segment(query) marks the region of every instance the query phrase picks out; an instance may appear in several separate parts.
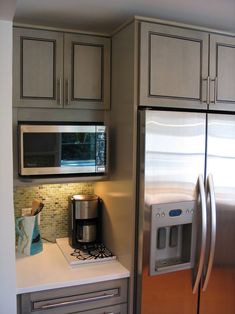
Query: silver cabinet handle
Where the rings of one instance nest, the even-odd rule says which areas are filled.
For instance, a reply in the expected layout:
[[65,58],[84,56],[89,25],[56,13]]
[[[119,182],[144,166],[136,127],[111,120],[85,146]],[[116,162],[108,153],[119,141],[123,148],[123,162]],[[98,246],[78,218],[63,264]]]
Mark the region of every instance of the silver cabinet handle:
[[203,79],[202,78],[202,83],[205,82],[206,82],[206,99],[204,102],[202,94],[204,93],[201,93],[201,102],[203,102],[207,104],[208,105],[210,101],[210,77],[208,76],[207,78]]
[[201,247],[199,260],[197,272],[193,284],[193,290],[192,290],[194,294],[196,293],[199,285],[203,270],[204,260],[205,260],[206,244],[207,223],[207,212],[206,205],[205,190],[204,186],[203,177],[202,175],[199,175],[198,180],[198,186],[199,194],[201,205],[201,214],[202,218],[201,233]]
[[208,263],[206,274],[203,284],[202,289],[202,291],[206,291],[210,277],[213,265],[215,249],[216,239],[216,205],[214,189],[213,179],[211,174],[209,174],[207,180],[208,191],[208,195],[210,199],[210,247]]
[[67,106],[69,106],[71,98],[70,97],[70,82],[68,78],[66,82],[67,90]]
[[214,99],[213,103],[216,104],[217,100],[217,92],[218,82],[218,78],[216,77],[212,80],[214,83]]
[[58,87],[57,96],[58,94],[57,98],[58,96],[58,102],[61,107],[62,103],[62,79],[60,78],[59,77],[57,85]]
[[52,308],[69,305],[79,304],[87,302],[102,300],[114,297],[118,294],[112,293],[114,294],[104,294],[104,295],[87,298],[82,299],[78,300],[75,300],[60,302],[52,304],[50,304],[40,305],[42,306],[36,309],[47,309]]
[[207,80],[207,100],[206,101],[208,106],[210,102],[210,78],[208,75]]

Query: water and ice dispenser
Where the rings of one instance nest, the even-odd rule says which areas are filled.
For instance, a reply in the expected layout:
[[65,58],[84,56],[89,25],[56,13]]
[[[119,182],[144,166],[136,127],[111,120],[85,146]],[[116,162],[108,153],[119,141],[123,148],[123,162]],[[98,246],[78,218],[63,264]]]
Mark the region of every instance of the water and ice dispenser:
[[157,204],[151,205],[151,216],[150,249],[150,275],[155,275],[191,268],[193,268],[195,247],[195,201],[184,201],[175,203]]

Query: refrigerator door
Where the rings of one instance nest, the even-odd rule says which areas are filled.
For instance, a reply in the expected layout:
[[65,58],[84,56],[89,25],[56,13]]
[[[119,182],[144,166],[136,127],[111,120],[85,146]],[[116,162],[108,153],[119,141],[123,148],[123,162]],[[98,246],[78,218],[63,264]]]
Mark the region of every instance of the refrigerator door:
[[235,314],[235,249],[234,245],[235,241],[235,115],[230,115],[208,114],[208,142],[207,173],[213,174],[215,200],[216,204],[216,234],[214,258],[213,266],[206,290],[201,292],[200,314],[219,314],[223,313],[230,314]]
[[[193,285],[196,276],[191,269],[181,270],[163,274],[154,275],[150,275],[150,259],[151,210],[157,208],[156,204],[186,202],[202,203],[198,194],[198,178],[200,174],[204,174],[205,169],[206,115],[202,113],[190,112],[162,111],[146,110],[148,111],[141,111],[140,118],[140,131],[139,129],[140,143],[139,151],[140,159],[139,201],[138,210],[139,219],[138,228],[138,248],[136,309],[135,313],[148,314],[156,313],[161,314],[197,314],[198,293],[192,293]],[[202,239],[200,239],[201,230],[201,225],[199,222],[198,250],[196,257],[196,274],[199,266]],[[157,241],[159,248],[163,245],[165,234],[164,228],[159,231],[163,241]],[[200,207],[197,209],[199,217],[201,212]],[[165,230],[169,233],[167,230],[172,227],[168,226]]]

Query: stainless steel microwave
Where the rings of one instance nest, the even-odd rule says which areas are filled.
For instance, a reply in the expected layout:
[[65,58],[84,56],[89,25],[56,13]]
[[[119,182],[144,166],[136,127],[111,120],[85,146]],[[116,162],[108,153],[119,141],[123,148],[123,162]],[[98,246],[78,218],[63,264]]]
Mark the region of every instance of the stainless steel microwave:
[[79,174],[105,174],[107,171],[107,127],[103,125],[93,124],[80,125],[38,124],[25,124],[19,123],[19,174],[23,176]]

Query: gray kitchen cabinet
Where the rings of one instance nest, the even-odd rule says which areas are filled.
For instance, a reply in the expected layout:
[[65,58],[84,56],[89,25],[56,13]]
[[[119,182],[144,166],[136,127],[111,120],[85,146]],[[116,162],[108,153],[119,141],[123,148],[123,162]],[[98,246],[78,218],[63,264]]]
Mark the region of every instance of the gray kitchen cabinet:
[[65,98],[65,105],[74,108],[78,107],[84,109],[108,109],[110,101],[110,39],[103,37],[97,37],[85,35],[71,34],[65,34],[64,41],[64,71],[65,89],[66,93]]
[[141,40],[140,49],[140,99],[139,104],[146,106],[196,107],[202,109],[206,109],[205,96],[206,91],[204,82],[208,75],[208,35],[207,33],[175,27],[144,22],[141,23],[140,36]]
[[128,279],[120,279],[115,280],[77,286],[42,291],[23,294],[18,297],[18,314],[27,314],[31,313],[46,314],[70,314],[68,313],[79,314],[127,314],[127,291]]
[[63,108],[92,109],[108,109],[110,101],[110,39],[106,37],[65,33],[53,31],[31,29],[19,28],[14,28],[14,46],[13,51],[14,55],[13,64],[14,73],[13,78],[13,105],[16,107],[22,107]]
[[13,54],[13,105],[16,107],[62,107],[63,90],[62,88],[63,70],[63,34],[58,32],[45,31],[29,29],[15,28],[14,31]]
[[211,34],[210,37],[210,109],[217,110],[228,110],[235,111],[235,39],[234,37]]
[[140,36],[141,40],[140,49],[140,91],[139,104],[145,106],[155,106],[187,108],[223,110],[235,110],[235,38],[230,36],[211,34],[206,32],[177,27],[144,22],[141,23]]

